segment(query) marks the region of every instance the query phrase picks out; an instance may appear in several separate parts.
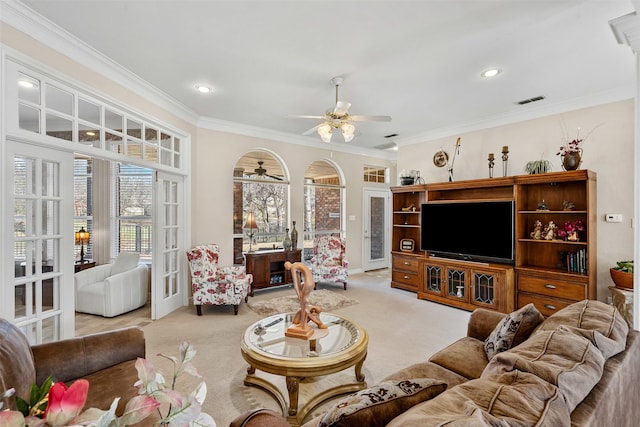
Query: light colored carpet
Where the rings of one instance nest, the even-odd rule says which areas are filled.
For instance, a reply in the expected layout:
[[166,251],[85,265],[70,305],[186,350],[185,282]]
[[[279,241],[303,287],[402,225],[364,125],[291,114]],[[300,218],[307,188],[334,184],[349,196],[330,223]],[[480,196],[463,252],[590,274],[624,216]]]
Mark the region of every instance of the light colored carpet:
[[[300,304],[297,296],[294,291],[292,295],[287,295],[273,298],[266,301],[255,301],[251,298],[247,305],[258,314],[265,317],[281,313],[297,312],[300,308]],[[347,292],[341,289],[338,291],[334,291],[326,289],[318,289],[311,292],[309,299],[310,304],[317,306],[324,312],[335,310],[360,303],[358,301],[349,297]]]
[[[147,342],[147,357],[167,376],[172,372],[168,362],[156,355],[160,352],[177,356],[180,343],[186,340],[195,346],[197,353],[193,362],[206,381],[208,393],[203,410],[214,417],[218,426],[223,427],[240,414],[251,409],[264,407],[279,411],[279,406],[272,396],[259,388],[245,386],[243,382],[248,365],[241,356],[239,346],[242,333],[251,325],[263,318],[242,302],[238,316],[233,316],[233,307],[204,307],[202,316],[197,316],[194,307],[184,307],[157,321],[151,321],[143,316],[148,307],[111,319],[99,318],[101,331],[111,329],[114,323],[120,328],[129,316],[134,324],[141,323]],[[424,361],[437,351],[466,335],[469,312],[418,299],[415,293],[390,288],[390,270],[381,270],[350,276],[347,292],[330,285],[318,284],[318,290],[327,289],[360,301],[360,303],[334,310],[339,314],[355,321],[368,331],[369,337],[368,355],[362,370],[368,384],[373,385],[390,374],[411,364]],[[318,389],[323,389],[338,381],[353,382],[353,368],[333,375],[307,379],[301,383],[301,401]],[[276,297],[295,295],[292,286],[257,291],[251,301],[266,301]],[[274,383],[286,393],[285,378],[257,372]],[[196,382],[190,379],[178,383],[179,390],[189,390]]]

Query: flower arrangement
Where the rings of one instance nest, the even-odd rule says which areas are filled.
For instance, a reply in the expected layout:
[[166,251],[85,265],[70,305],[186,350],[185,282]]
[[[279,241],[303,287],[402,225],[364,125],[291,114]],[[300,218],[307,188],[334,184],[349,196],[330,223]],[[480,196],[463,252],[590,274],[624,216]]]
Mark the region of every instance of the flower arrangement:
[[[188,342],[183,342],[180,347],[180,354],[178,358],[161,354],[157,354],[171,361],[174,367],[173,378],[169,387],[162,374],[146,359],[138,358],[135,364],[139,379],[134,385],[138,390],[138,395],[130,400],[126,405],[123,413],[119,418],[115,413],[119,398],[114,400],[107,412],[93,407],[81,412],[86,402],[89,386],[89,381],[82,379],[77,380],[69,386],[61,382],[54,383],[50,377],[40,387],[32,385],[29,402],[16,398],[19,411],[5,410],[1,412],[2,404],[0,400],[0,425],[22,427],[52,427],[78,425],[101,427],[119,427],[139,423],[157,410],[160,419],[154,423],[159,425],[200,426],[216,427],[212,417],[200,410],[206,396],[206,385],[203,380],[189,395],[184,395],[174,389],[178,377],[185,372],[198,378],[202,378],[191,362],[197,352]],[[2,399],[13,395],[15,389],[9,389],[0,395]]]
[[580,136],[580,128],[577,128],[576,138],[569,140],[565,133],[565,141],[569,141],[563,145],[559,147],[559,151],[555,155],[564,156],[574,154],[581,154],[582,150],[582,144],[596,128],[602,124],[596,126],[583,137]]
[[584,224],[582,220],[578,220],[576,221],[566,221],[562,227],[558,229],[557,233],[558,237],[564,238],[565,240],[572,241],[579,241],[579,237],[578,232],[584,230]]

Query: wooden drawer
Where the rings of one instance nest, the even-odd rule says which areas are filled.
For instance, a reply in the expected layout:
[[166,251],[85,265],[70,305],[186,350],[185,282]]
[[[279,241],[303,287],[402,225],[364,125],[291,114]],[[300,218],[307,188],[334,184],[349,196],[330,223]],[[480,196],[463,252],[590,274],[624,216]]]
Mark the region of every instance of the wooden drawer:
[[538,294],[546,296],[571,300],[576,301],[580,301],[587,298],[585,285],[578,283],[550,278],[538,277],[534,277],[520,274],[518,277],[518,292],[525,292]]
[[518,309],[532,302],[544,316],[547,317],[553,314],[563,308],[574,302],[572,301],[567,301],[535,295],[518,293]]
[[419,260],[414,257],[406,257],[395,255],[391,258],[393,258],[392,266],[393,270],[400,270],[413,272],[418,273],[419,271]]
[[419,285],[419,276],[417,272],[409,272],[395,271],[395,269],[392,273],[392,281],[403,283],[411,286],[417,289]]

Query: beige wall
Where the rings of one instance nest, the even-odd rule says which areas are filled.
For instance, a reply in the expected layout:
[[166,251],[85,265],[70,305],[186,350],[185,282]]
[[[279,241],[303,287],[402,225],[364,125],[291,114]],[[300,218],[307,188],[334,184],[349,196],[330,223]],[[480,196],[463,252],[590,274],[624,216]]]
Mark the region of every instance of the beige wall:
[[[427,182],[439,182],[448,180],[446,167],[438,168],[431,162],[434,154],[441,146],[451,157],[457,136],[461,136],[461,148],[454,164],[454,180],[488,178],[488,153],[493,152],[496,157],[494,176],[502,176],[501,147],[509,146],[508,175],[523,174],[526,163],[531,160],[546,159],[552,163],[553,171],[561,171],[560,157],[555,154],[563,143],[565,130],[571,140],[580,126],[582,136],[594,129],[584,143],[583,169],[589,169],[597,172],[598,254],[598,299],[605,300],[610,294],[607,287],[613,285],[609,275],[609,268],[614,265],[616,260],[633,258],[633,236],[631,220],[633,216],[633,183],[634,105],[632,99],[573,111],[561,114],[449,137],[401,147],[398,152],[398,169],[418,169]],[[604,213],[622,213],[624,218],[622,223],[608,223],[604,221]]]
[[[232,196],[233,170],[236,163],[242,155],[255,149],[265,149],[274,153],[283,160],[290,177],[290,196],[291,216],[288,220],[289,224],[294,220],[303,225],[304,172],[313,161],[324,159],[330,160],[339,167],[345,177],[346,191],[345,207],[347,247],[347,256],[350,262],[349,270],[358,270],[362,268],[362,223],[363,188],[389,188],[388,184],[363,183],[363,168],[365,164],[390,168],[390,176],[395,177],[395,166],[387,160],[323,149],[305,147],[300,145],[204,129],[198,129],[197,143],[192,147],[192,244],[198,244],[208,242],[218,243],[221,247],[222,263],[228,264],[232,263],[233,245],[233,223]],[[348,220],[351,215],[355,220]]]
[[[487,154],[493,151],[498,159],[502,145],[510,146],[509,175],[521,174],[527,161],[543,158],[552,161],[554,171],[561,170],[557,149],[563,142],[563,127],[572,138],[578,126],[586,132],[599,125],[586,141],[583,167],[598,172],[598,258],[599,298],[604,300],[608,294],[607,287],[612,284],[607,271],[615,260],[633,257],[633,237],[630,223],[633,212],[633,102],[629,100],[542,118],[400,147],[396,170],[417,168],[428,183],[447,180],[447,168],[436,168],[432,162],[433,154],[442,146],[451,156],[456,137],[461,136],[461,151],[455,162],[454,176],[456,180],[488,177]],[[362,169],[365,164],[390,167],[392,180],[395,185],[396,169],[391,161],[250,137],[198,128],[193,124],[172,114],[168,110],[50,48],[8,25],[0,22],[0,42],[60,73],[64,74],[111,99],[190,134],[192,141],[192,206],[191,231],[192,243],[216,242],[222,245],[224,264],[232,261],[232,179],[234,163],[245,153],[256,148],[270,149],[283,159],[291,177],[291,219],[302,225],[303,182],[301,178],[307,166],[316,159],[331,159],[342,169],[346,179],[346,217],[355,216],[355,221],[346,221],[348,252],[352,269],[362,269],[362,191],[364,187],[387,189],[387,185],[362,183]],[[604,223],[604,213],[622,213],[625,220],[620,224]],[[502,164],[500,160],[496,162],[495,175],[500,176]]]

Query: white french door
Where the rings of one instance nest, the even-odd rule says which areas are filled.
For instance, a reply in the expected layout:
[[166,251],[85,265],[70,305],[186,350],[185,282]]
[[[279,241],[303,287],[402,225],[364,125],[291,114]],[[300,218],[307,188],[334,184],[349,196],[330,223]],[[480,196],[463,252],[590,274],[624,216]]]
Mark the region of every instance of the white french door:
[[13,141],[7,141],[4,172],[6,210],[6,222],[2,228],[14,231],[7,235],[2,243],[5,254],[13,253],[13,257],[4,257],[5,282],[13,285],[3,287],[4,300],[1,307],[2,315],[22,330],[32,345],[75,336],[74,308],[73,253],[74,249],[73,210],[73,154]]
[[388,190],[364,189],[364,203],[363,216],[364,222],[363,235],[364,271],[379,269],[389,267],[389,202],[390,198]]
[[186,276],[185,272],[186,264],[183,248],[185,235],[183,205],[184,179],[183,177],[156,171],[156,177],[154,185],[154,235],[152,281],[152,319],[158,319],[180,307],[186,302]]

